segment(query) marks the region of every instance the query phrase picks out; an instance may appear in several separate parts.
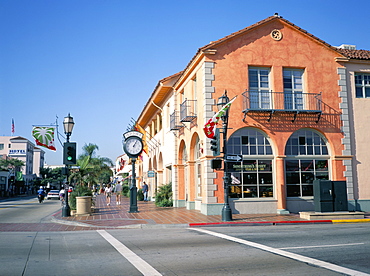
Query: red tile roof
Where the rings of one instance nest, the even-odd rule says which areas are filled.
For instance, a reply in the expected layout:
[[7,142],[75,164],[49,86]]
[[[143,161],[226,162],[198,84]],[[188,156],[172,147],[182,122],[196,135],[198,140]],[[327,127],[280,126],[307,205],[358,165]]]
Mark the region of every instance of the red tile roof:
[[341,53],[341,54],[350,59],[368,60],[370,60],[370,51],[368,50],[355,50],[341,49],[337,49],[337,52]]

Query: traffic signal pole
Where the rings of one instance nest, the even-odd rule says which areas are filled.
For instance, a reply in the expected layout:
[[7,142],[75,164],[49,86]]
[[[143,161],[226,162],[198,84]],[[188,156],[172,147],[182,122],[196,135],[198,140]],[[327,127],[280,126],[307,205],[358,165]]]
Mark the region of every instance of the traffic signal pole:
[[69,175],[69,165],[75,165],[76,163],[76,143],[70,143],[69,140],[70,136],[71,136],[74,125],[74,122],[73,117],[71,117],[69,113],[68,116],[64,118],[63,124],[65,133],[66,135],[66,141],[63,146],[63,163],[66,167],[66,178],[65,189],[65,198],[64,203],[62,209],[62,217],[69,217],[70,215],[70,207],[68,203],[68,199],[69,183],[68,179]]
[[64,203],[62,209],[62,217],[69,217],[70,215],[70,207],[68,201],[69,181],[68,183],[69,171],[69,167],[70,166],[66,165],[66,181],[64,189],[65,190]]

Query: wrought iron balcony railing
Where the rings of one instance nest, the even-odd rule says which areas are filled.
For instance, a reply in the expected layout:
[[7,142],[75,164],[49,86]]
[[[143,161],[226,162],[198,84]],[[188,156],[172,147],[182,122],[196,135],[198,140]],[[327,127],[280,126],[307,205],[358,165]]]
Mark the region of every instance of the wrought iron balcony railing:
[[318,114],[317,123],[321,116],[322,110],[322,106],[321,93],[310,93],[296,92],[292,93],[284,92],[258,91],[245,91],[243,94],[243,111],[245,115],[249,112],[266,112],[270,113],[269,122],[274,112],[279,112],[294,113],[294,117],[293,122],[295,121],[297,114],[302,113],[311,113]]
[[179,130],[183,128],[185,126],[180,122],[179,118],[178,111],[174,111],[171,115],[170,113],[170,128],[171,132],[173,130]]
[[196,107],[196,100],[189,100],[185,99],[185,101],[181,104],[180,105],[180,121],[183,122],[190,122],[194,120],[197,116]]

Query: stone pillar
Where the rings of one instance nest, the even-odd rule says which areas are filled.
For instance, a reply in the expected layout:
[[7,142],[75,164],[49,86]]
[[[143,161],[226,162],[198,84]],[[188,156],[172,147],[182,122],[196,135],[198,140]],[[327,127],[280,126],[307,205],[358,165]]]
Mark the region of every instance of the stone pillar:
[[283,156],[277,156],[276,159],[276,167],[275,171],[276,175],[276,187],[277,209],[277,213],[280,214],[287,214],[290,212],[286,210],[286,192],[285,179],[284,158]]

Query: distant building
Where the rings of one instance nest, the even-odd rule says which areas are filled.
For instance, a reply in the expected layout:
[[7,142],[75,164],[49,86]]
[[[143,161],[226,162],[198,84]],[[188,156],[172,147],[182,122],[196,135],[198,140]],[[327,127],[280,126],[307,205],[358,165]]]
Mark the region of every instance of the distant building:
[[3,187],[6,191],[10,190],[16,194],[21,194],[26,193],[32,189],[34,180],[38,177],[40,177],[40,168],[42,168],[44,164],[44,156],[45,152],[41,149],[35,146],[32,142],[25,138],[20,136],[0,136],[0,158],[6,159],[9,158],[15,158],[20,160],[24,162],[25,166],[22,167],[20,171],[9,172],[5,187]]

